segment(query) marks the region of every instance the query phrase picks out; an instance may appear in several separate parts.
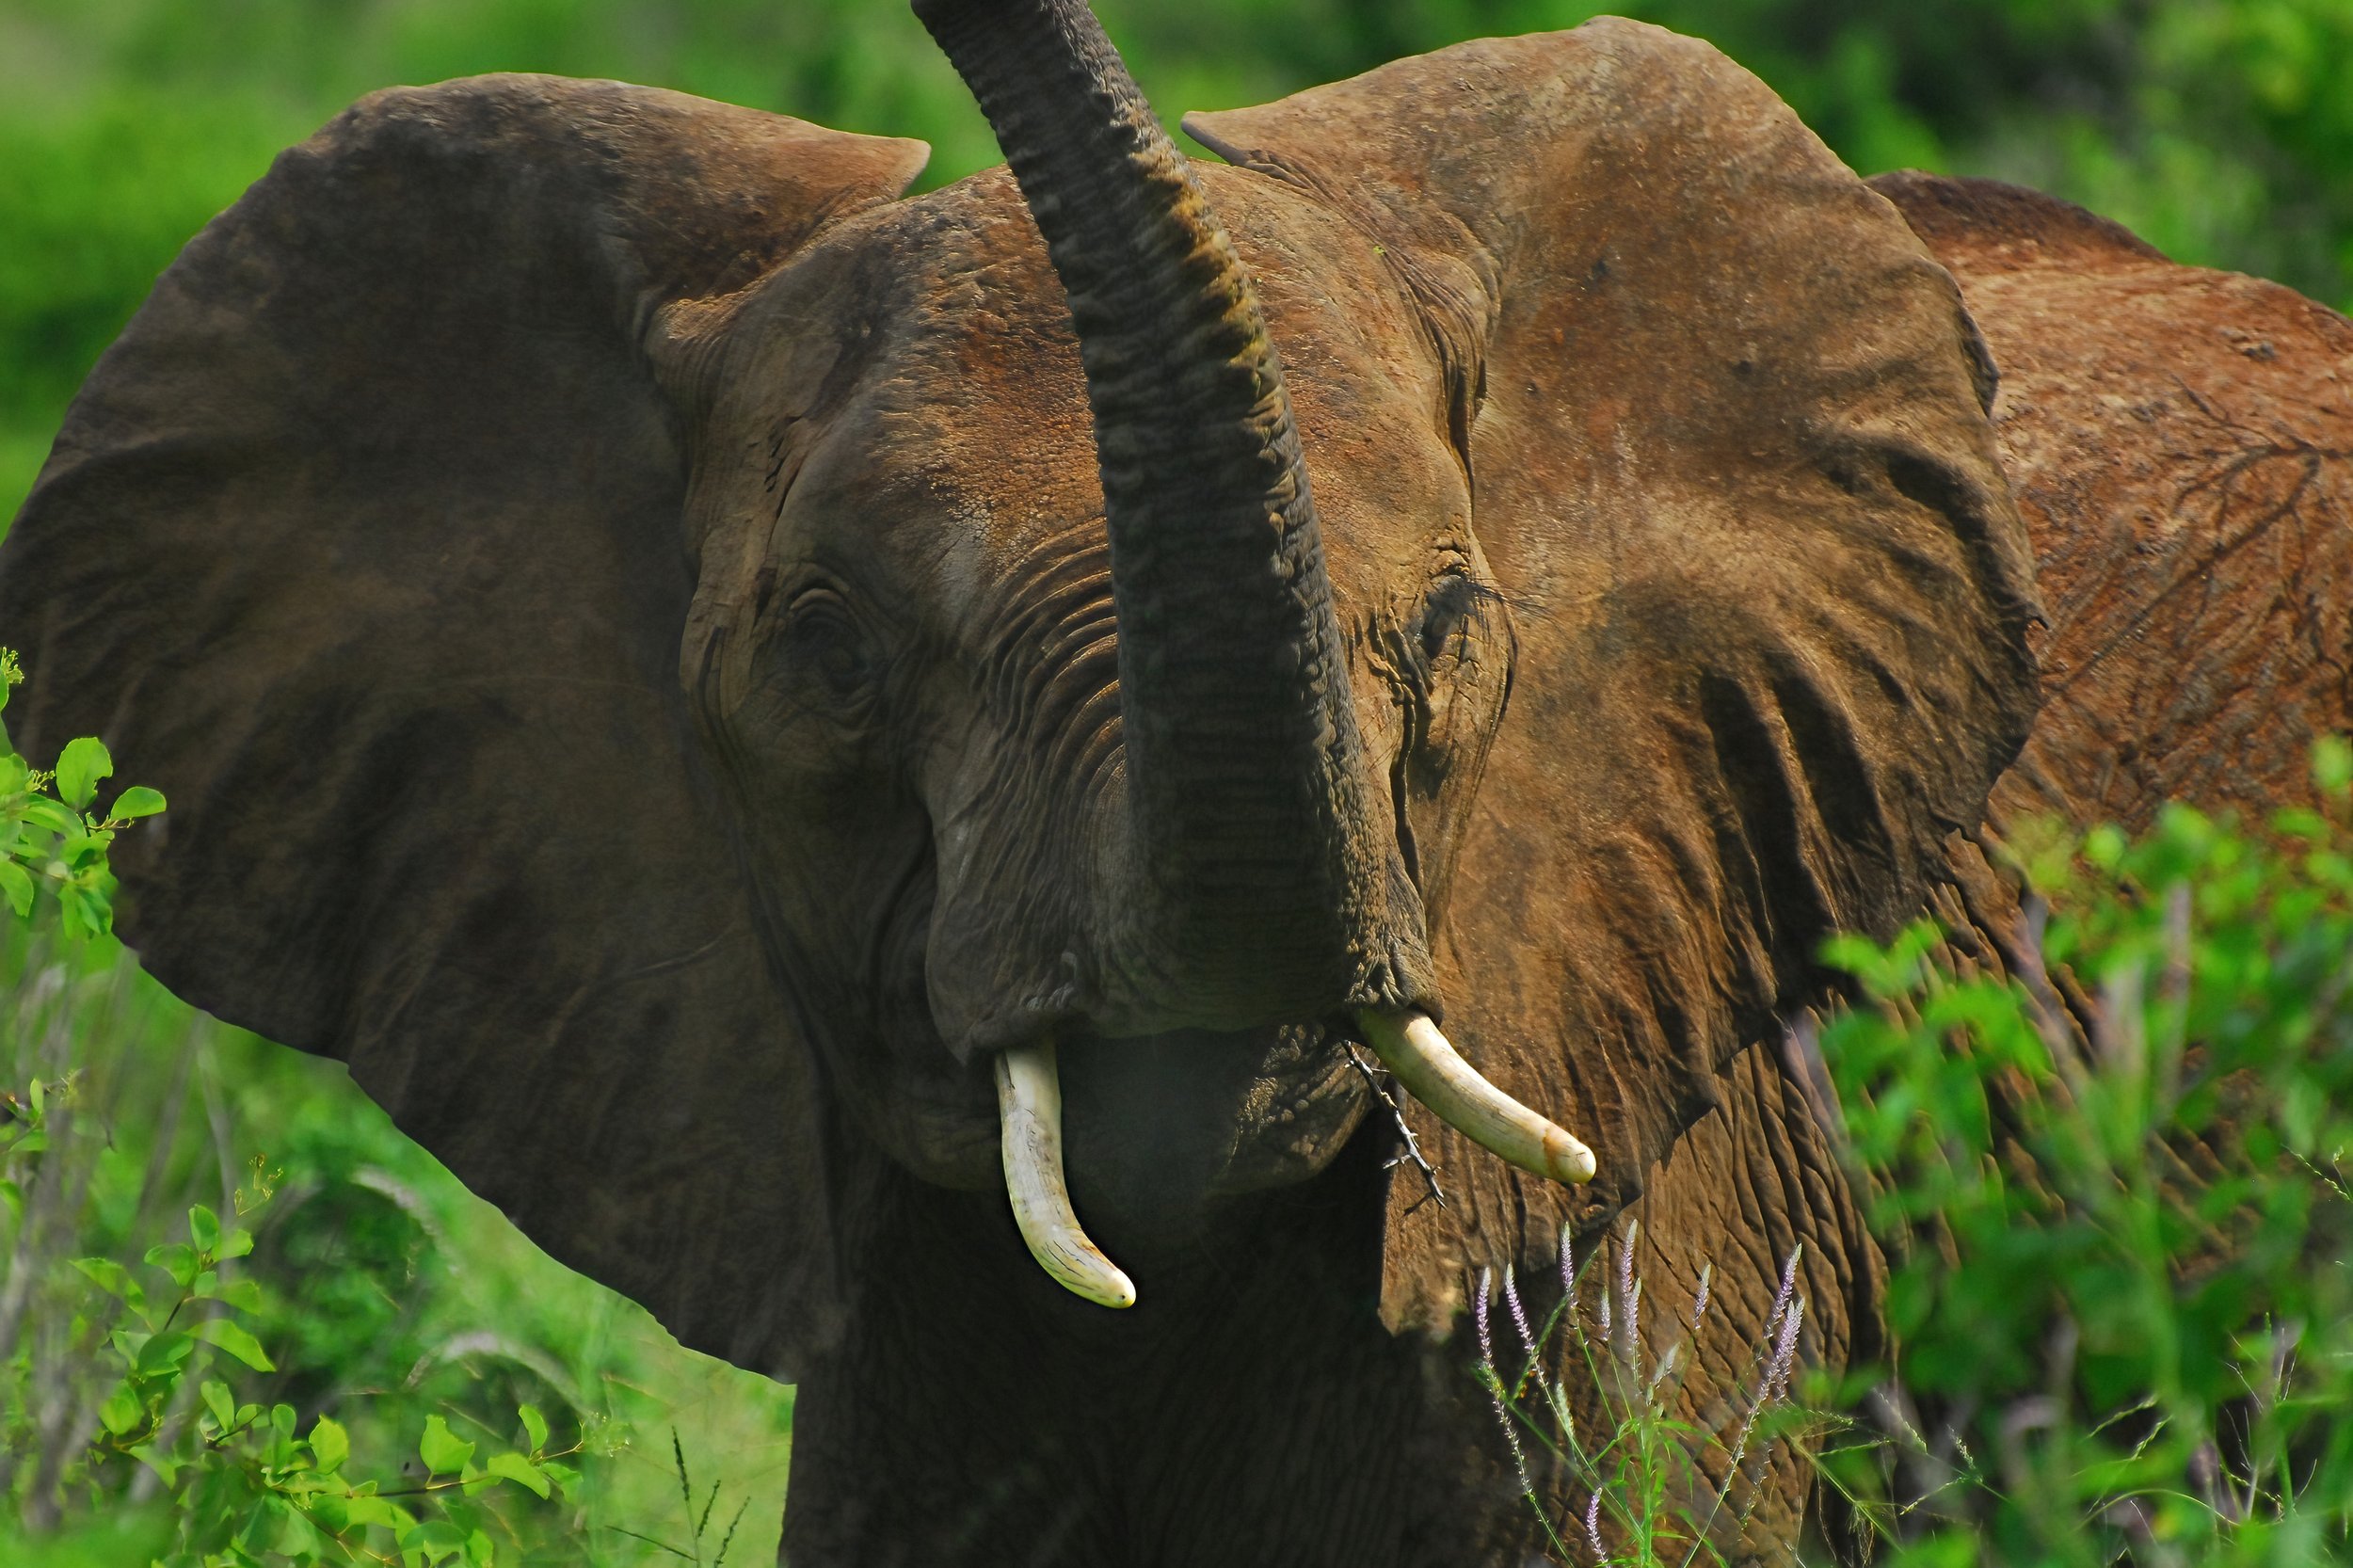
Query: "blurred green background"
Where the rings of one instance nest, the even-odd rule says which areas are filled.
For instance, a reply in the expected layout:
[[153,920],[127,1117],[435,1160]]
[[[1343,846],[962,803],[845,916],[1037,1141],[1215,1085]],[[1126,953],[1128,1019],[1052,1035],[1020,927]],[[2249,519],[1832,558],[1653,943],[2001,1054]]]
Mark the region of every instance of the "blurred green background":
[[[377,1402],[389,1435],[427,1408],[490,1420],[522,1396],[577,1416],[600,1446],[585,1512],[513,1521],[523,1560],[670,1560],[644,1533],[683,1544],[668,1427],[676,1427],[697,1480],[752,1505],[730,1561],[770,1559],[790,1432],[790,1393],[680,1351],[637,1309],[556,1269],[390,1128],[336,1069],[209,1026],[109,968],[76,978],[21,952],[0,965],[0,1059],[11,1083],[78,1069],[84,1131],[74,1211],[20,1220],[10,1266],[21,1297],[45,1255],[143,1246],[152,1226],[189,1202],[225,1203],[250,1157],[274,1160],[285,1182],[253,1266],[280,1294],[280,1397],[310,1410]],[[489,71],[544,71],[669,86],[851,129],[928,138],[935,184],[996,160],[986,128],[901,0],[0,0],[0,520],[13,516],[77,384],[183,243],[264,170],[272,155],[367,89]],[[2179,259],[2272,276],[2339,308],[2353,307],[2353,0],[1654,0],[1624,10],[1713,40],[1765,77],[1860,171],[1908,166],[2040,184],[2121,219]],[[1099,0],[1098,8],[1164,115],[1262,101],[1465,38],[1575,25],[1593,10],[1563,0]],[[0,1362],[14,1354],[25,1402],[0,1425],[0,1493],[29,1496],[44,1438],[32,1413],[75,1407],[72,1314],[60,1304],[44,1351],[39,1303],[0,1292]],[[161,1528],[135,1508],[29,1539],[0,1511],[0,1558],[56,1563],[145,1560],[147,1548],[112,1532]],[[69,1028],[30,1011],[40,986],[72,984],[115,999]]]
[[[264,170],[271,155],[367,89],[502,69],[616,77],[788,112],[842,129],[917,136],[934,143],[934,184],[996,160],[985,127],[901,0],[0,0],[0,519],[12,516],[73,388],[182,242]],[[2353,0],[1635,0],[1626,12],[1714,40],[1773,85],[1861,172],[1908,166],[2004,177],[2048,188],[2121,219],[2178,259],[2258,272],[2342,308],[2353,305]],[[1569,0],[1101,0],[1098,9],[1164,114],[1255,103],[1465,38],[1575,25],[1596,9]]]

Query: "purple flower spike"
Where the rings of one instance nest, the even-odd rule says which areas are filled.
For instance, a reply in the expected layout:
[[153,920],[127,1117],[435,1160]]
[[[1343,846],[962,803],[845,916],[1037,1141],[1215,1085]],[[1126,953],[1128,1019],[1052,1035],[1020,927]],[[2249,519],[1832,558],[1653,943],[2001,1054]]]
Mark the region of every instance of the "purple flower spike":
[[1536,1354],[1536,1346],[1527,1313],[1520,1295],[1516,1289],[1513,1269],[1507,1265],[1503,1276],[1503,1292],[1519,1336],[1527,1353],[1532,1357]]

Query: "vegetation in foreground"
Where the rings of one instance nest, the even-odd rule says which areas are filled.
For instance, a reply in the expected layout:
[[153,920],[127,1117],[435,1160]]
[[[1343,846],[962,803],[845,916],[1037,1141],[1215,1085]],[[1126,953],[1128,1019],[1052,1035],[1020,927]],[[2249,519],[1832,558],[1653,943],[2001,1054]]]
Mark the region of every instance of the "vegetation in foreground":
[[[1790,1353],[1805,1312],[1789,1270],[1736,1403],[1717,1430],[1695,1429],[1674,1415],[1681,1338],[1706,1304],[1654,1304],[1641,1336],[1641,1284],[1596,1246],[1562,1308],[1534,1329],[1507,1278],[1508,1335],[1479,1312],[1480,1366],[1523,1462],[1564,1465],[1590,1500],[1583,1516],[1546,1520],[1557,1545],[1618,1568],[1718,1564],[1768,1449],[1793,1445],[1844,1503],[1833,1511],[1878,1561],[1908,1568],[2287,1568],[2353,1560],[2353,747],[2339,739],[2315,755],[2318,809],[2286,809],[2255,833],[2177,806],[2139,842],[2108,828],[2016,848],[2032,886],[2026,942],[2006,973],[1971,961],[1923,922],[1886,946],[1841,937],[1829,957],[1855,980],[1856,1005],[1799,1039],[1891,1268],[1887,1304],[1899,1360],[1833,1380],[1792,1378]],[[1608,1416],[1580,1433],[1562,1393],[1572,1380],[1592,1380]]]
[[[1901,1359],[1832,1382],[1793,1366],[1807,1304],[1786,1285],[1723,1430],[1696,1431],[1674,1416],[1681,1326],[1625,1272],[1579,1284],[1540,1326],[1506,1279],[1507,1336],[1482,1304],[1470,1374],[1486,1384],[1523,1462],[1566,1465],[1589,1499],[1582,1516],[1546,1520],[1559,1554],[1622,1565],[1713,1564],[1741,1523],[1747,1480],[1776,1446],[1794,1447],[1844,1500],[1845,1523],[1886,1561],[1908,1565],[2300,1565],[2353,1556],[2353,745],[2334,741],[2315,756],[2320,809],[2284,810],[2255,834],[2177,807],[2137,843],[2108,828],[2018,849],[2033,886],[2027,940],[2004,969],[1972,962],[1924,923],[1885,946],[1844,937],[1829,956],[1853,978],[1858,1002],[1803,1042],[1891,1267],[1888,1304]],[[77,742],[50,776],[0,753],[0,887],[12,907],[0,954],[0,1480],[15,1518],[0,1527],[14,1561],[218,1564],[747,1561],[769,1549],[790,1419],[790,1393],[661,1346],[640,1313],[536,1256],[387,1126],[282,1051],[212,1025],[141,980],[109,939],[108,841],[166,804],[136,787],[96,806],[111,766],[101,746]],[[1581,1378],[1598,1384],[1609,1418],[1580,1434],[1567,1392]],[[676,1431],[682,1414],[695,1430],[703,1480]],[[662,1400],[699,1385],[711,1396],[692,1412]]]
[[[111,837],[166,808],[153,790],[106,788],[112,760],[94,740],[70,745],[52,776],[0,749],[0,1561],[50,1568],[395,1563],[410,1568],[689,1562],[704,1568],[773,1560],[789,1448],[792,1391],[680,1349],[639,1308],[551,1262],[392,1127],[332,1064],[304,1058],[208,1020],[146,980],[111,936]],[[14,662],[0,653],[0,701]]]

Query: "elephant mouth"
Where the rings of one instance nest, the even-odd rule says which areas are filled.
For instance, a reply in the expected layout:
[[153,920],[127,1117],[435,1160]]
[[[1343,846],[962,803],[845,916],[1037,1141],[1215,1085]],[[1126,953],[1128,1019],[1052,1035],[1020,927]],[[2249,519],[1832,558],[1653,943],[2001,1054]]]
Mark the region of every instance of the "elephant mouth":
[[1367,1046],[1394,1078],[1444,1121],[1516,1166],[1564,1183],[1591,1180],[1595,1160],[1586,1145],[1490,1083],[1457,1054],[1427,1014],[1365,1012],[1335,1025],[1306,1025],[1237,1034],[1185,1030],[1136,1039],[1108,1040],[1083,1034],[1009,1047],[993,1057],[1003,1174],[1016,1223],[1033,1256],[1049,1276],[1080,1296],[1115,1309],[1134,1304],[1137,1288],[1077,1219],[1080,1202],[1142,1244],[1184,1240],[1216,1199],[1304,1178],[1320,1170],[1360,1124],[1370,1099],[1350,1053]]

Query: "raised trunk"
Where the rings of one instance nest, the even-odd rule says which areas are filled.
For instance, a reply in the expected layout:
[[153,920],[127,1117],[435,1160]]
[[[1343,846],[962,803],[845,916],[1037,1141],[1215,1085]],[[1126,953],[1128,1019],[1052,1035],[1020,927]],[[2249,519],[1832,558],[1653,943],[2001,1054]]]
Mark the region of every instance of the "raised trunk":
[[1396,857],[1385,802],[1369,795],[1317,520],[1280,366],[1236,253],[1193,179],[1082,0],[917,0],[915,9],[968,84],[994,128],[1067,294],[1089,388],[1111,546],[1130,818],[1119,946],[1107,959],[1128,970],[1119,988],[1154,1000],[1167,1026],[1232,1028],[1351,1005],[1402,1005],[1431,991],[1418,902]]

